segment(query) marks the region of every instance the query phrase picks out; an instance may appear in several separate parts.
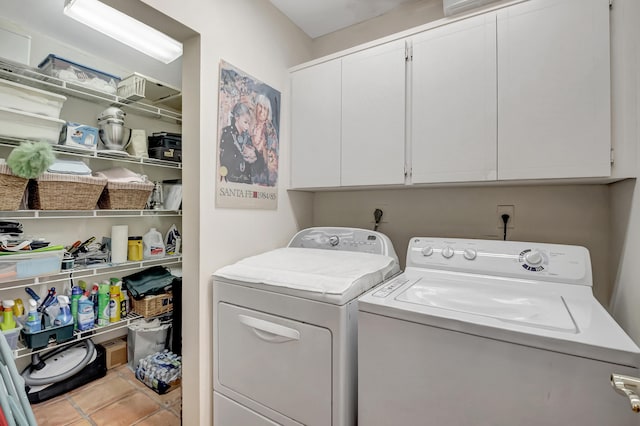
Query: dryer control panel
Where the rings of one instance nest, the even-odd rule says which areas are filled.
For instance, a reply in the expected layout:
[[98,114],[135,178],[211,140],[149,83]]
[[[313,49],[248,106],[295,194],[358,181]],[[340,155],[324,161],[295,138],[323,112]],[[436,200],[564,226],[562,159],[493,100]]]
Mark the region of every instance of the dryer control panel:
[[316,227],[302,230],[295,235],[287,247],[308,248],[334,250],[351,251],[384,255],[392,257],[397,260],[397,255],[389,238],[385,235],[379,232],[357,228],[335,227]]
[[407,255],[407,267],[437,269],[527,279],[577,284],[592,286],[592,279],[590,257],[587,249],[580,246],[527,242],[425,237],[415,237],[410,240]]

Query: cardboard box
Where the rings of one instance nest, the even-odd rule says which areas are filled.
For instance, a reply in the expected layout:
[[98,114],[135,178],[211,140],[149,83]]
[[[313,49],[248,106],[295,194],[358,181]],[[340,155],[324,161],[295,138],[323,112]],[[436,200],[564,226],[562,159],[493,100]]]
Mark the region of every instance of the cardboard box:
[[116,339],[112,340],[102,343],[102,345],[106,351],[106,365],[107,369],[111,369],[127,363],[127,341],[121,338]]
[[66,146],[91,150],[96,150],[98,142],[99,134],[98,129],[94,127],[72,122],[67,122],[62,131],[59,143]]

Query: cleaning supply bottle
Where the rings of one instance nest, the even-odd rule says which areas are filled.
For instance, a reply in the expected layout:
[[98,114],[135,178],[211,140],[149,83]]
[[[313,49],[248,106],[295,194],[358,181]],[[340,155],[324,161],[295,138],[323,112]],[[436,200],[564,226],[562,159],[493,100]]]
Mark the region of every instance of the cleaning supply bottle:
[[77,321],[78,313],[78,302],[83,292],[82,293],[82,288],[78,286],[74,286],[73,288],[72,286],[71,297],[71,314],[73,318],[76,327],[77,329],[78,319]]
[[18,298],[17,298],[13,300],[15,304],[14,303],[13,309],[14,317],[21,317],[25,313],[22,299]]
[[163,240],[162,234],[155,229],[157,228],[151,228],[147,233],[143,235],[143,255],[144,259],[151,259],[163,257],[165,256],[165,246]]
[[110,313],[109,308],[109,287],[110,287],[108,282],[103,282],[99,284],[98,297],[98,326],[104,326],[109,324]]
[[121,305],[121,292],[119,282],[112,281],[110,288],[109,313],[110,311],[109,322],[114,323],[120,321]]
[[88,297],[83,295],[79,298],[78,302],[77,325],[77,329],[81,331],[89,330],[94,327],[94,306],[92,301]]
[[69,301],[68,297],[64,295],[58,296],[59,312],[54,321],[54,326],[62,326],[67,325],[73,322],[73,317],[72,317],[69,305]]
[[16,323],[14,317],[13,308],[15,304],[13,300],[3,300],[2,302],[3,312],[2,316],[3,320],[0,324],[0,330],[8,330],[16,328]]
[[98,309],[99,305],[98,296],[99,288],[98,284],[93,284],[89,299],[90,299],[93,304],[94,316],[94,321],[97,325],[98,319]]
[[40,315],[37,309],[37,302],[33,299],[28,299],[28,307],[27,320],[25,323],[26,332],[33,333],[41,331],[41,324]]

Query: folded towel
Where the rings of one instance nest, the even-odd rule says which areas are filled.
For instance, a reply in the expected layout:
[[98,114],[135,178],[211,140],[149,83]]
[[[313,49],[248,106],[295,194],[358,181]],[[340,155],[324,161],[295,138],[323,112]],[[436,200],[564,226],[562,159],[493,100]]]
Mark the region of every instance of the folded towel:
[[47,170],[48,172],[53,173],[65,174],[82,175],[91,175],[92,171],[85,163],[81,161],[67,160],[56,160]]
[[107,169],[95,174],[106,178],[109,182],[128,183],[144,183],[148,181],[147,177],[145,175],[141,175],[122,167],[116,167],[118,168]]

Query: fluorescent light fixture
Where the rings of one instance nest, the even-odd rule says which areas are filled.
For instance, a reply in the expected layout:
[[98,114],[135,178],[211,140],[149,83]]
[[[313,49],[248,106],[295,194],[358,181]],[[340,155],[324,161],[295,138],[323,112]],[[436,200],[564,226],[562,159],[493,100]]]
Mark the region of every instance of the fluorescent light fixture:
[[97,0],[65,0],[64,13],[68,16],[147,55],[167,64],[173,61],[182,55],[183,51],[182,43],[151,27]]

